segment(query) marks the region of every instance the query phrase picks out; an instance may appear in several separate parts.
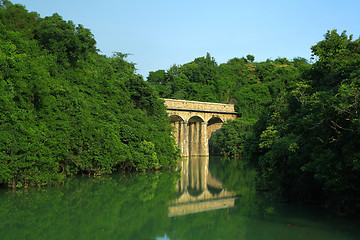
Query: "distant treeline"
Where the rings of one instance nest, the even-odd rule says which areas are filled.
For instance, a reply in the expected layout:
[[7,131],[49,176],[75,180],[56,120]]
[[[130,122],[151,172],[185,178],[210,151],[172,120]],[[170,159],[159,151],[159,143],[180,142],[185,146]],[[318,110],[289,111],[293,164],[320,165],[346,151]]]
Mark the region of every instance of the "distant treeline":
[[41,185],[60,180],[65,176],[81,173],[86,174],[99,174],[110,173],[117,170],[124,171],[144,171],[157,168],[174,166],[178,157],[178,151],[171,133],[171,129],[165,107],[152,87],[139,75],[135,74],[134,64],[126,61],[126,55],[118,53],[111,57],[101,56],[95,46],[96,42],[90,30],[63,19],[57,14],[41,19],[37,13],[27,11],[24,6],[1,0],[0,5],[0,184],[15,187],[30,185]]
[[180,66],[175,65],[168,70],[160,70],[149,74],[148,80],[157,90],[162,97],[215,102],[234,103],[240,116],[237,120],[225,123],[222,129],[211,140],[211,153],[229,156],[240,156],[237,161],[245,161],[255,166],[258,172],[258,189],[275,190],[283,199],[313,203],[324,203],[341,214],[358,214],[360,209],[360,39],[355,40],[344,32],[340,34],[335,30],[326,32],[324,39],[312,47],[312,64],[302,58],[289,59],[281,58],[256,63],[254,56],[249,55],[245,58],[234,58],[223,64],[218,65],[210,54]]

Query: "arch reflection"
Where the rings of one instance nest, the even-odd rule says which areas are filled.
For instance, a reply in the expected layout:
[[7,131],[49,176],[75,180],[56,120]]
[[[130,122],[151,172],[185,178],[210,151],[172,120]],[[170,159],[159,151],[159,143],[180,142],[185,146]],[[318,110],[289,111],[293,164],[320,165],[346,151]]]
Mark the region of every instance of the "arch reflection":
[[190,156],[178,163],[178,166],[181,171],[181,177],[176,186],[176,191],[178,195],[177,199],[170,203],[169,210],[169,215],[170,217],[206,211],[225,208],[229,208],[234,206],[236,195],[234,192],[230,192],[223,188],[222,184],[219,180],[212,176],[209,170],[209,156]]

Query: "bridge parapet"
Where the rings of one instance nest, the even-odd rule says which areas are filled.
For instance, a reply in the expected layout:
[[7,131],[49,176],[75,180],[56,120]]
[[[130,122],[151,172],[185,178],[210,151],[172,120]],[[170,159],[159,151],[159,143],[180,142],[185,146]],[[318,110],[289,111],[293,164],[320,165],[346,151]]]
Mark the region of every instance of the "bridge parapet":
[[208,112],[217,113],[238,114],[235,112],[234,105],[232,104],[228,104],[214,103],[208,102],[190,101],[186,100],[170,99],[163,99],[165,102],[165,104],[169,110],[189,111]]

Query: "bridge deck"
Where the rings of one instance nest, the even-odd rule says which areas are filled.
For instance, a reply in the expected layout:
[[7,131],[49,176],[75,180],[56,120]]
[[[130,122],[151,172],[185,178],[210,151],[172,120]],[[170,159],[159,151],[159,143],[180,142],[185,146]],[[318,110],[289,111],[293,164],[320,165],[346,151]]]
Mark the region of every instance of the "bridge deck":
[[225,114],[238,114],[235,112],[234,105],[232,104],[228,104],[214,103],[208,102],[190,101],[186,100],[170,99],[163,99],[168,110],[184,111],[197,112],[216,113]]

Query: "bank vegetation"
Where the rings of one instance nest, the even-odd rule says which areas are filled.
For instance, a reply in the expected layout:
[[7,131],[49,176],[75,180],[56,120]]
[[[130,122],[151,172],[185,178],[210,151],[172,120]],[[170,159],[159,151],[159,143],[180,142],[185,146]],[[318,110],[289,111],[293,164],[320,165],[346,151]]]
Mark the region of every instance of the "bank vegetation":
[[5,1],[0,1],[0,184],[13,187],[41,185],[59,181],[68,175],[83,174],[105,174],[117,171],[145,171],[153,169],[174,167],[178,156],[178,150],[175,146],[166,110],[156,91],[136,73],[134,64],[126,61],[126,54],[117,53],[110,57],[102,56],[96,48],[96,42],[90,30],[81,25],[76,25],[71,21],[66,21],[58,14],[42,18],[36,12],[28,12],[24,6]]

